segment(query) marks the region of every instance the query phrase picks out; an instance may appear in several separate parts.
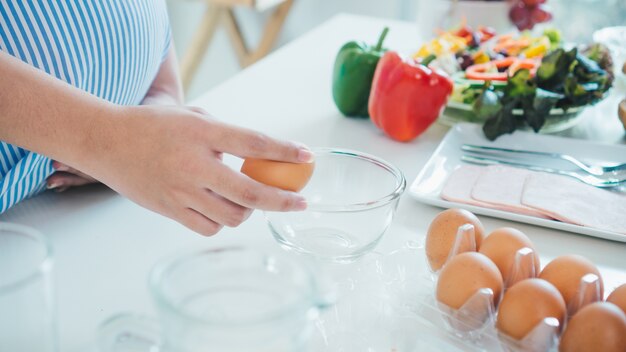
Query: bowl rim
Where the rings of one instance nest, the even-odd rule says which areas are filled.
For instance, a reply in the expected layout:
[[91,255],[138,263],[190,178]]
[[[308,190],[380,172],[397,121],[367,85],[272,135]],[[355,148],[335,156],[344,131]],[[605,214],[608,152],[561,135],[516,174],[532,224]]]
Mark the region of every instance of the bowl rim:
[[[210,247],[193,250],[182,250],[161,260],[151,268],[148,278],[148,287],[159,312],[164,311],[177,317],[206,326],[219,326],[227,328],[243,328],[293,318],[295,312],[314,308],[321,309],[326,304],[319,294],[319,281],[311,267],[297,258],[286,256],[276,252],[266,251],[247,246],[232,245],[220,247]],[[289,266],[293,270],[305,278],[306,287],[300,289],[301,293],[295,301],[288,305],[283,305],[275,311],[263,318],[221,321],[206,318],[183,309],[180,305],[165,288],[166,282],[171,274],[182,266],[193,260],[200,258],[218,258],[222,256],[233,256],[233,255],[246,257],[251,260],[257,260],[268,263],[278,261]]]
[[[568,108],[570,109],[565,110],[561,108],[554,108],[549,111],[548,116],[557,116],[562,115],[579,113],[586,108],[592,106],[592,104],[588,104],[584,105]],[[467,104],[454,101],[450,101],[446,104],[446,108],[450,108],[469,112],[473,112],[473,108],[472,104]],[[523,115],[523,109],[513,109],[513,115]],[[606,96],[601,99],[604,100]]]
[[317,157],[319,154],[336,155],[347,157],[360,159],[383,168],[389,173],[396,178],[397,185],[391,193],[372,201],[348,204],[340,205],[308,204],[306,211],[335,212],[349,212],[362,211],[376,208],[387,205],[400,197],[404,192],[406,188],[406,179],[402,171],[397,167],[383,159],[370,154],[354,150],[341,148],[314,148],[311,150]]

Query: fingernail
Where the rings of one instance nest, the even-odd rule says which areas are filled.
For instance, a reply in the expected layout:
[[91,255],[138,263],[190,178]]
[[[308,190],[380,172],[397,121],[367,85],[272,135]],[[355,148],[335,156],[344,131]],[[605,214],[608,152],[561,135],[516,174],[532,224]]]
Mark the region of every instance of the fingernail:
[[307,206],[307,204],[306,199],[302,198],[300,199],[298,199],[295,204],[293,210],[298,211],[302,211],[306,210]]
[[47,185],[47,189],[54,189],[60,186],[60,184],[58,183],[50,183]]
[[301,162],[309,163],[313,161],[314,159],[314,153],[307,149],[303,148],[301,148],[298,153],[298,160]]

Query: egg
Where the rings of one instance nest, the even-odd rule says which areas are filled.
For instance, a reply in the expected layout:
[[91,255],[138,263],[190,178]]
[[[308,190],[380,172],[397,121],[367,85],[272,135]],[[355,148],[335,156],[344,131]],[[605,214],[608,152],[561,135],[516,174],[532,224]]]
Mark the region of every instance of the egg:
[[[527,278],[536,277],[540,271],[540,262],[539,257],[530,239],[522,232],[513,228],[508,228],[504,227],[493,231],[484,239],[480,247],[480,252],[490,258],[498,267],[501,273],[506,287],[510,287],[517,282]],[[518,251],[523,248],[528,248],[532,250],[530,254],[529,260],[522,259],[516,266],[516,256]]]
[[[568,313],[572,316],[580,308],[584,305],[584,304],[603,299],[603,285],[602,278],[598,269],[593,263],[584,257],[577,255],[565,255],[556,258],[547,265],[540,273],[539,278],[543,279],[553,284],[559,290],[563,297],[568,308]],[[595,286],[589,286],[589,291],[580,293],[581,281],[586,274],[595,274],[599,279],[598,293],[595,293]]]
[[559,346],[559,352],[565,352],[601,351],[604,352],[622,352],[626,351],[626,314],[615,305],[611,303],[603,302],[595,302],[584,307],[577,312],[568,323],[567,327],[562,335]]
[[496,265],[488,258],[480,253],[472,252],[466,252],[455,256],[444,266],[440,273],[437,284],[436,291],[436,297],[438,301],[453,309],[459,310],[477,291],[483,288],[489,288],[493,291],[494,306],[497,306],[501,295],[503,283],[501,275]]
[[619,307],[623,311],[626,313],[626,284],[622,284],[622,285],[613,290],[611,294],[608,297],[606,301],[614,304]]
[[314,170],[314,163],[293,163],[251,158],[246,158],[241,168],[242,173],[257,181],[267,185],[294,192],[298,192],[304,188],[310,179]]
[[425,247],[427,258],[430,266],[433,271],[439,270],[446,262],[454,245],[459,227],[466,224],[470,224],[474,226],[474,237],[475,249],[470,240],[460,244],[460,248],[459,252],[474,251],[480,247],[484,234],[484,229],[479,219],[472,213],[466,210],[453,208],[443,211],[436,216],[431,223],[427,232]]
[[562,326],[566,315],[566,308],[564,300],[557,289],[551,284],[545,280],[534,278],[521,280],[506,291],[500,304],[499,310],[496,323],[496,328],[502,333],[516,340],[521,340],[526,336],[539,324],[546,318],[555,318],[559,321],[559,325]]

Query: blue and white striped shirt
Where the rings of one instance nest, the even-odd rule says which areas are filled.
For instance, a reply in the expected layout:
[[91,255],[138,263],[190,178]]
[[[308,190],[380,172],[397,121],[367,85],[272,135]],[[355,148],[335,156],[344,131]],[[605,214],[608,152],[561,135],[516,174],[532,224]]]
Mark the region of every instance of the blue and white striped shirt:
[[[43,71],[87,92],[117,104],[128,105],[137,105],[141,103],[151,85],[168,50],[171,36],[165,0],[0,0],[0,50],[5,52]],[[45,190],[47,177],[54,172],[49,158],[0,141],[0,214],[21,200]]]

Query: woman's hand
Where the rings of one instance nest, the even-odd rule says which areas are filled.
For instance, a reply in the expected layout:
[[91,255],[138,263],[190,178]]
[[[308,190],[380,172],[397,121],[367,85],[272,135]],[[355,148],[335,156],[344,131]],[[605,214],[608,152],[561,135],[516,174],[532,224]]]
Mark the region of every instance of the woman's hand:
[[279,211],[305,210],[306,206],[305,199],[298,194],[281,190],[261,184],[234,170],[222,163],[222,152],[241,157],[252,157],[291,162],[311,162],[314,155],[307,149],[295,143],[279,141],[259,133],[219,122],[194,108],[140,106],[119,108],[116,116],[106,121],[105,126],[98,126],[99,131],[92,136],[89,149],[84,156],[79,168],[142,206],[174,219],[200,234],[213,235],[224,226],[237,226],[249,216],[252,209]]

